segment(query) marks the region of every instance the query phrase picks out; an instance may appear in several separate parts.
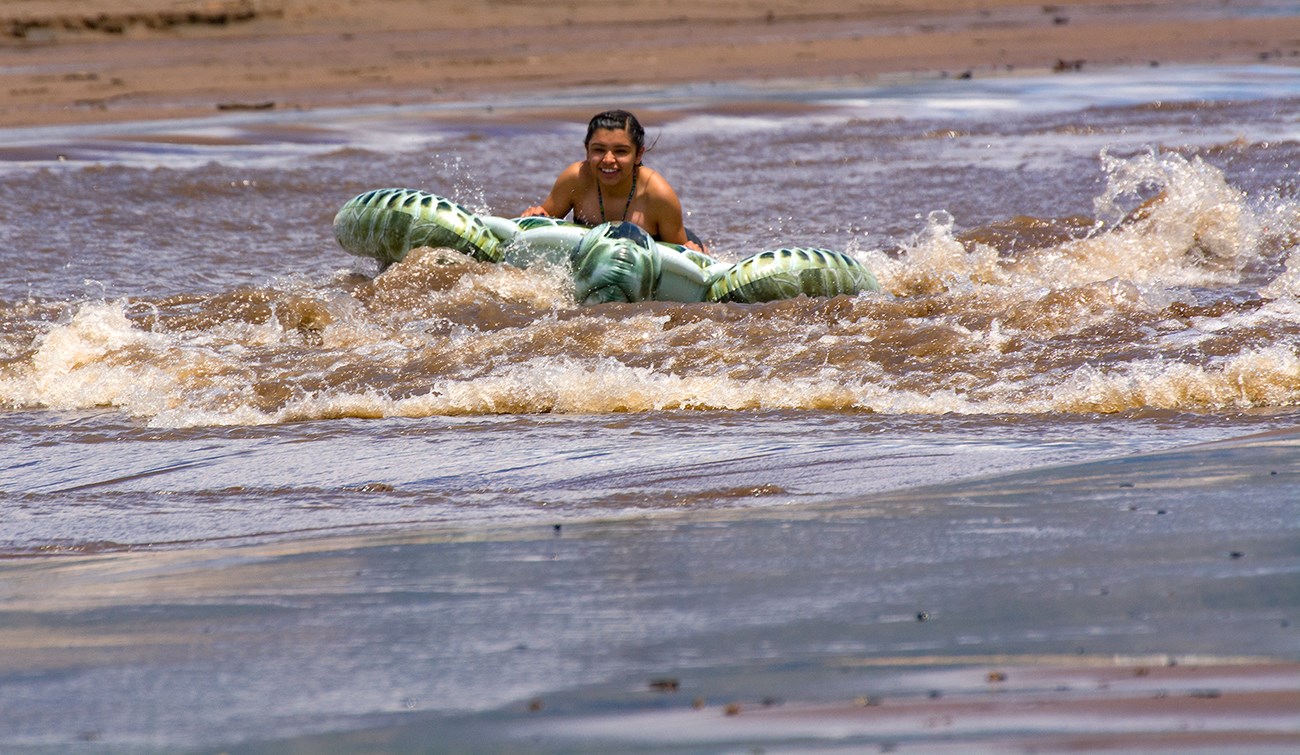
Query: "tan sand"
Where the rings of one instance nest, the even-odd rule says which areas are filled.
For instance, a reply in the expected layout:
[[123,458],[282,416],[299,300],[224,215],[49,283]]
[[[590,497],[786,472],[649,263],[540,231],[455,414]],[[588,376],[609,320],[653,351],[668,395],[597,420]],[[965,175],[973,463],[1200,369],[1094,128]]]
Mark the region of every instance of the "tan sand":
[[[909,659],[936,664],[922,670],[902,672],[897,684],[912,691],[863,697],[837,704],[813,704],[779,699],[712,701],[682,699],[675,689],[664,692],[665,707],[621,714],[557,717],[530,727],[533,732],[566,739],[610,741],[664,748],[686,745],[746,743],[756,748],[815,742],[820,752],[841,744],[845,753],[874,750],[870,743],[906,743],[923,751],[1036,752],[1223,752],[1290,751],[1300,743],[1300,666],[1284,663],[1260,663],[1247,659],[1213,659],[1177,666],[1169,659],[1076,659],[1007,657],[998,665],[985,665],[977,659]],[[873,664],[887,669],[892,659],[875,659]]]
[[565,0],[465,0],[459,3],[386,0],[9,0],[0,9],[0,126],[131,120],[203,115],[238,109],[311,109],[324,106],[434,102],[532,90],[542,93],[578,86],[615,87],[722,81],[776,82],[811,77],[868,82],[895,75],[989,76],[1017,72],[1182,62],[1259,62],[1300,65],[1300,16],[1248,17],[1235,2],[1231,12],[1218,0],[1166,1],[1088,0],[1051,4],[1021,0],[956,1],[754,0]]

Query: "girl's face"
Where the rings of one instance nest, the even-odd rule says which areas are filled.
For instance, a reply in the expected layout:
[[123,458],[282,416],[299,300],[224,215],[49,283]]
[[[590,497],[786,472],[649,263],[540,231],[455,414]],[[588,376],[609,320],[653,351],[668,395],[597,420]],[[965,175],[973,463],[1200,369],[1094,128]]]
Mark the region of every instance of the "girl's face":
[[586,161],[600,182],[607,184],[618,184],[632,175],[632,171],[641,156],[641,151],[635,147],[627,130],[596,129],[586,147]]

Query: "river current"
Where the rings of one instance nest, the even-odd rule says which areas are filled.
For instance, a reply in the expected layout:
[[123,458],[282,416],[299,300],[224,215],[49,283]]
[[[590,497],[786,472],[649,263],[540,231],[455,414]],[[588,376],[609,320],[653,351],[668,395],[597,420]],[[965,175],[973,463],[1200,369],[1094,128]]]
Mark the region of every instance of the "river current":
[[[1300,201],[1300,68],[1168,66],[999,78],[909,80],[872,88],[715,86],[351,111],[229,113],[205,120],[9,130],[0,141],[0,519],[0,552],[12,555],[189,546],[387,527],[562,521],[702,509],[799,505],[1001,472],[1164,449],[1294,426],[1300,389]],[[586,117],[611,105],[636,110],[654,143],[645,160],[677,187],[690,225],[723,260],[791,244],[846,251],[875,271],[883,293],[756,304],[575,305],[566,271],[479,263],[443,250],[422,251],[383,274],[335,244],[330,221],[341,203],[367,189],[399,185],[449,196],[478,211],[510,216],[540,199],[561,167],[579,156]]]

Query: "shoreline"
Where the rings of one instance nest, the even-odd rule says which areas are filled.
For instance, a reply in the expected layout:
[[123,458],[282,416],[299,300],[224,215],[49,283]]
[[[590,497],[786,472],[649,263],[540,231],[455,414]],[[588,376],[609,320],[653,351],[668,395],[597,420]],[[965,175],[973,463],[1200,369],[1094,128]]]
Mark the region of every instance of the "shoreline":
[[[451,532],[433,527],[213,548],[0,560],[0,582],[16,620],[0,636],[11,652],[0,668],[17,700],[66,699],[73,714],[46,720],[41,703],[14,704],[0,735],[5,744],[150,741],[154,750],[407,752],[433,741],[475,750],[527,747],[536,752],[820,747],[1076,751],[1124,750],[1282,752],[1300,742],[1292,601],[1279,600],[1294,572],[1287,504],[1296,489],[1297,433],[1272,431],[1233,440],[914,488],[795,510],[697,513]],[[1271,512],[1226,542],[1210,542],[1220,500],[1273,500]],[[240,679],[250,692],[166,730],[149,728],[224,694],[218,681],[185,688],[196,677]],[[124,700],[145,673],[177,700],[97,707],[101,695]],[[982,542],[908,555],[933,532],[955,528]],[[382,663],[402,652],[443,675],[407,675]],[[1169,505],[1169,514],[1134,527],[1131,517]],[[883,591],[856,577],[874,570],[888,579]],[[805,556],[798,576],[772,566]],[[1003,563],[987,555],[994,545],[1017,555]],[[63,681],[100,673],[95,688]],[[411,650],[434,626],[440,641]],[[281,710],[310,711],[300,721],[274,715]],[[355,696],[330,696],[345,679]],[[994,509],[1007,521],[993,525],[983,511]],[[276,701],[254,715],[248,702]]]
[[434,17],[415,0],[391,0],[380,9],[309,3],[305,0],[226,0],[208,5],[205,14],[180,15],[169,0],[131,0],[114,6],[116,15],[93,14],[78,0],[19,0],[0,16],[0,84],[10,100],[0,115],[0,127],[154,120],[265,110],[313,111],[338,107],[433,104],[538,92],[541,98],[561,92],[616,90],[689,84],[840,80],[866,85],[898,77],[969,77],[1187,63],[1300,65],[1300,15],[1267,1],[1229,10],[1214,2],[1198,2],[1171,12],[1167,5],[1099,0],[1053,5],[1012,0],[951,4],[915,0],[881,9],[873,3],[774,0],[761,12],[748,4],[719,0],[701,5],[672,1],[617,10],[586,0],[552,13],[542,4],[466,0],[451,19]]

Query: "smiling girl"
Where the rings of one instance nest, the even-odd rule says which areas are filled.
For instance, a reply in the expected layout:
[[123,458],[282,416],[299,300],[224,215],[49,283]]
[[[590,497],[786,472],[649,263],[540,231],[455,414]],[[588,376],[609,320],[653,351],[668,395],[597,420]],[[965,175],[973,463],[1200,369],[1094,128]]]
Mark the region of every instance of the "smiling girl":
[[594,226],[605,222],[626,221],[638,225],[659,241],[685,245],[703,251],[698,239],[689,238],[683,223],[681,204],[675,192],[661,175],[640,163],[645,150],[643,128],[632,113],[621,110],[611,110],[596,115],[590,120],[585,140],[586,158],[569,166],[560,174],[544,203],[526,210],[523,215],[562,218],[572,211],[574,220],[582,225]]

